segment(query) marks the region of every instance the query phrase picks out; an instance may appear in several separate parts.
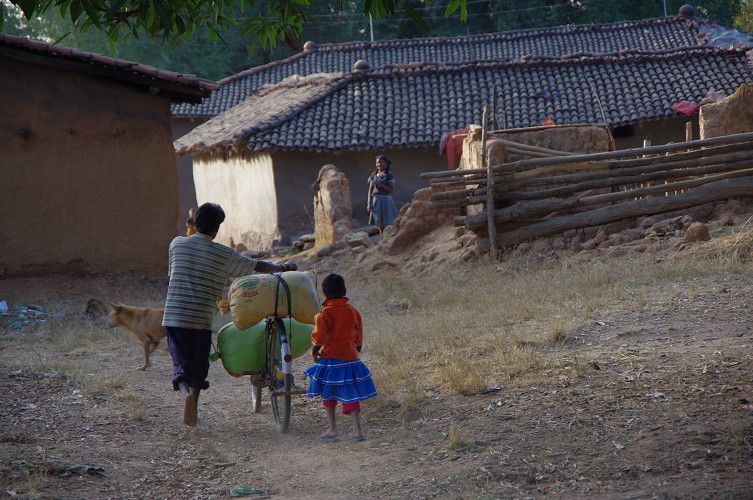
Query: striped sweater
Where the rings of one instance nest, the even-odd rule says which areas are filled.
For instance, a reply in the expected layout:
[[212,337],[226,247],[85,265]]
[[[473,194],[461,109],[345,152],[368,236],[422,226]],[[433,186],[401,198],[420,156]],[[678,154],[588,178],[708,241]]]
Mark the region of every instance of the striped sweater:
[[207,235],[198,233],[188,237],[177,237],[170,243],[168,272],[169,282],[162,326],[196,329],[211,329],[213,316],[217,311],[217,301],[221,299],[229,278],[254,274],[257,261],[243,256],[232,248],[215,242]]

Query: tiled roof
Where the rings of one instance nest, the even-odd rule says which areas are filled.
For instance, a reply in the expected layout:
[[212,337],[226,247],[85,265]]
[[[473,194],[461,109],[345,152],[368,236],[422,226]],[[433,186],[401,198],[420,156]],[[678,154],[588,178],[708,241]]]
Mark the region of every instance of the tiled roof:
[[254,150],[301,150],[318,151],[357,150],[436,145],[446,132],[481,122],[483,106],[496,98],[499,127],[516,128],[540,125],[547,116],[553,118],[556,124],[604,123],[616,126],[679,115],[670,108],[681,100],[699,103],[709,90],[730,94],[742,84],[753,82],[753,74],[747,58],[747,49],[722,49],[702,46],[677,50],[651,51],[624,51],[593,55],[577,55],[566,57],[532,57],[516,61],[503,60],[462,63],[423,63],[387,65],[368,71],[358,71],[268,88],[226,112],[200,125],[174,144],[179,155],[246,145]]
[[167,93],[175,102],[199,102],[202,97],[206,97],[219,87],[217,83],[191,75],[172,72],[133,62],[116,59],[106,56],[16,36],[0,34],[0,54],[10,57],[19,57],[20,53],[35,55],[33,60],[38,63],[59,66],[63,65],[76,70],[110,78],[113,78],[148,87],[155,87]]
[[263,133],[275,126],[284,123],[305,107],[320,99],[341,85],[342,73],[312,75],[308,77],[291,77],[276,85],[262,86],[254,97],[246,100],[215,118],[210,126],[194,129],[178,140],[176,144],[192,144],[192,148],[197,149],[225,147],[237,147],[253,135]]
[[701,28],[707,22],[681,16],[597,25],[577,25],[538,29],[530,29],[479,35],[444,38],[423,38],[387,41],[342,43],[317,45],[307,41],[304,51],[291,57],[253,68],[220,81],[220,89],[198,105],[173,105],[173,117],[212,117],[241,102],[255,91],[260,85],[279,82],[292,75],[307,75],[315,73],[351,72],[357,60],[365,60],[372,68],[409,62],[440,63],[459,63],[489,60],[514,61],[533,56],[545,56],[558,57],[568,55],[610,53],[625,50],[660,51],[704,44],[708,38]]

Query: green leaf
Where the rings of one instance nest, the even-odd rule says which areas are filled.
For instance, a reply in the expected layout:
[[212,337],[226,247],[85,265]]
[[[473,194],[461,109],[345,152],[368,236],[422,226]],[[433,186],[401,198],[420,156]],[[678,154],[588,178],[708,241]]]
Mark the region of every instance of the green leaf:
[[65,33],[53,41],[52,45],[56,45],[60,43],[60,42],[71,34],[71,32],[67,32]]
[[70,5],[70,15],[71,19],[74,23],[78,20],[80,16],[83,11],[81,4],[79,0],[73,0]]
[[100,22],[98,14],[95,10],[90,0],[82,0],[82,4],[83,8],[87,15],[89,19],[88,20],[95,26],[100,29],[102,29],[102,26]]
[[157,0],[158,1],[154,1],[154,7],[161,21],[162,26],[161,27],[165,34],[169,34],[172,30],[172,24],[170,15],[165,6],[161,1]]
[[150,4],[148,1],[142,0],[139,5],[138,16],[139,21],[145,24],[149,17],[149,12]]
[[[31,19],[34,15],[37,5],[37,0],[19,0],[16,2],[11,2],[17,4],[24,14],[27,20]],[[3,9],[3,18],[5,18],[5,14]]]
[[463,0],[451,0],[447,7],[445,11],[444,16],[449,16],[454,13],[457,9],[463,5],[465,5],[465,1]]
[[[394,0],[366,0],[364,6],[364,14],[370,14],[377,19],[383,19],[395,13],[395,5]],[[407,5],[406,1],[405,5]]]
[[222,32],[221,31],[217,31],[217,38],[226,46],[228,46],[228,43],[222,34]]
[[105,18],[110,18],[114,17],[115,13],[119,12],[127,0],[117,0],[117,1],[113,3],[103,16]]
[[431,29],[429,25],[421,15],[416,11],[408,4],[404,4],[404,10],[417,26],[425,32],[429,32]]
[[[227,28],[232,27],[236,28],[239,26],[237,22],[234,17],[228,17],[224,15],[220,15],[217,20],[217,25],[224,31],[231,31]],[[176,24],[178,19],[181,18],[176,18]]]
[[70,6],[71,0],[64,0],[58,4],[61,17],[65,18],[68,10]]
[[116,51],[116,43],[117,39],[114,40],[112,37],[108,37],[107,42],[107,46],[111,57],[115,57]]
[[209,32],[211,39],[215,44],[219,35],[219,34],[216,29],[212,24],[207,24],[207,28]]

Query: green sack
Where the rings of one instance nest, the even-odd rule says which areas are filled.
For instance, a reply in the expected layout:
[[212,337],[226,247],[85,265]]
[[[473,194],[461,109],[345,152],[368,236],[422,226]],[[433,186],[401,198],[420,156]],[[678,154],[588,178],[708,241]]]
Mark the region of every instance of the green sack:
[[[219,330],[217,338],[217,351],[224,367],[229,374],[239,377],[250,372],[257,372],[265,369],[266,359],[266,319],[245,330],[240,330],[232,322],[225,325]],[[314,329],[313,325],[303,323],[291,318],[286,318],[282,320],[286,330],[293,358],[298,358],[307,352],[311,345],[311,334]],[[279,353],[279,343],[277,347]]]

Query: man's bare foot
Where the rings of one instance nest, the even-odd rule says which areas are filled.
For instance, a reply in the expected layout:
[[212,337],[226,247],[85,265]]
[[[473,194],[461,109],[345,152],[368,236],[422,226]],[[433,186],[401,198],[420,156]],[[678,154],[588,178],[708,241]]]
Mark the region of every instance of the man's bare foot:
[[197,424],[197,402],[195,397],[192,392],[185,395],[184,407],[183,420],[184,424],[190,427],[195,427]]

